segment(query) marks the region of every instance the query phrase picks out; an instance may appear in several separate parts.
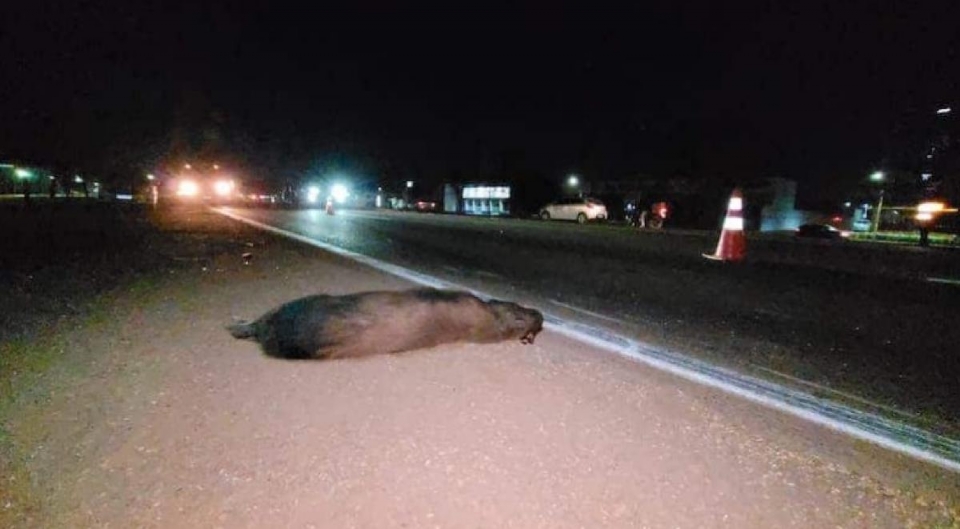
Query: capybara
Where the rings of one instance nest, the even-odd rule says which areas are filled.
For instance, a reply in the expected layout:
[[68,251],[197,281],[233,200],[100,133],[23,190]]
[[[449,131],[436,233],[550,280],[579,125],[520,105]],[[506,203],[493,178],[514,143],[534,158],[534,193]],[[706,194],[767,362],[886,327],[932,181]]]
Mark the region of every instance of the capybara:
[[543,317],[540,312],[511,302],[492,300],[486,302],[467,292],[418,288],[404,291],[377,291],[343,295],[313,295],[286,303],[250,323],[240,322],[226,327],[235,338],[256,340],[268,356],[292,359],[324,359],[358,357],[382,353],[396,353],[456,342],[491,343],[514,339],[530,345],[542,329]]

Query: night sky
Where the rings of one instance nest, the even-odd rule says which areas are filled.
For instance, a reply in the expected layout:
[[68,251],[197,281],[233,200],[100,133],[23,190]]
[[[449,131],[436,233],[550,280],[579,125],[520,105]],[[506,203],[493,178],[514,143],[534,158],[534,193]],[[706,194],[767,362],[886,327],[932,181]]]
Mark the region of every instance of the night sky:
[[212,157],[252,174],[287,177],[335,168],[375,177],[472,178],[512,171],[559,178],[572,171],[590,178],[620,179],[639,174],[735,179],[774,176],[794,177],[812,187],[858,180],[882,164],[899,140],[941,106],[960,100],[960,2],[791,2],[750,3],[635,3],[632,8],[600,9],[598,4],[480,4],[484,9],[414,8],[405,3],[344,8],[316,3],[306,7],[246,6],[240,2],[196,4],[117,2],[4,4],[0,25],[0,157],[79,170],[122,173],[143,171],[177,157]]

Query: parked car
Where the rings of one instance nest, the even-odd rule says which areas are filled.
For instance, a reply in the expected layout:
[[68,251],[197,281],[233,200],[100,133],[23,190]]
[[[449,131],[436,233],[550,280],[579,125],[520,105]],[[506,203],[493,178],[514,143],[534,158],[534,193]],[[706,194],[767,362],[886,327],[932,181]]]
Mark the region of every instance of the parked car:
[[799,238],[809,238],[833,240],[839,240],[847,236],[846,233],[832,226],[824,224],[805,224],[796,229],[795,236]]
[[604,204],[598,200],[590,198],[565,198],[548,204],[542,208],[539,215],[542,220],[574,220],[582,224],[592,220],[606,220],[608,216],[607,210]]
[[437,202],[430,200],[425,199],[416,200],[413,204],[413,209],[418,212],[436,212],[438,206]]
[[242,200],[247,207],[272,207],[280,201],[280,193],[271,184],[264,180],[254,180],[243,183],[241,188]]

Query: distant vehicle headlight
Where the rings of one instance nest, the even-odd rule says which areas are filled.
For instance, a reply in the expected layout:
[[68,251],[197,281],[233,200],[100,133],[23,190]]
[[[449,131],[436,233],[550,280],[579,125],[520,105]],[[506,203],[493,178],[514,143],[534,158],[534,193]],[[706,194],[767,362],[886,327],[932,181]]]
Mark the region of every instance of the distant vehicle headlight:
[[214,183],[214,191],[216,195],[223,197],[230,195],[234,189],[234,182],[229,180],[219,180]]
[[181,180],[178,184],[176,192],[177,196],[186,197],[191,197],[196,196],[199,192],[199,187],[195,181],[191,180]]
[[308,203],[315,203],[318,201],[321,190],[318,186],[309,186],[307,189],[307,193],[306,198]]
[[349,196],[349,192],[346,186],[342,184],[334,184],[331,190],[331,194],[334,200],[338,203],[344,203]]

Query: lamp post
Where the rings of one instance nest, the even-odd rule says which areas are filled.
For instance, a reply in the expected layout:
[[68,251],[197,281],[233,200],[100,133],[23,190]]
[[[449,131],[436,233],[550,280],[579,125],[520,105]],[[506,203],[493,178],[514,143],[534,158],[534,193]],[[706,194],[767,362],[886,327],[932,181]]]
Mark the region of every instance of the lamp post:
[[403,208],[410,208],[410,203],[412,199],[412,190],[414,186],[414,181],[410,180],[407,180],[405,186],[403,194],[404,199],[404,203]]
[[145,175],[146,179],[149,183],[150,199],[151,205],[155,208],[157,207],[159,195],[158,185],[156,181],[156,177],[153,173],[149,173]]
[[569,174],[566,180],[566,185],[570,188],[571,192],[578,196],[581,194],[580,185],[580,179],[578,175],[574,174]]
[[78,174],[74,176],[74,182],[82,185],[82,191],[85,198],[89,198],[89,192],[88,185],[84,178],[83,178]]
[[30,199],[31,187],[31,180],[33,176],[32,172],[26,169],[20,168],[16,168],[14,172],[17,177],[17,179],[23,182],[23,193],[25,202],[29,203]]
[[[874,217],[871,226],[871,232],[875,233],[879,232],[879,228],[884,197],[884,190],[881,186],[879,193],[878,203],[874,213]],[[870,175],[870,182],[880,183],[885,180],[885,174],[881,171],[876,171]]]

